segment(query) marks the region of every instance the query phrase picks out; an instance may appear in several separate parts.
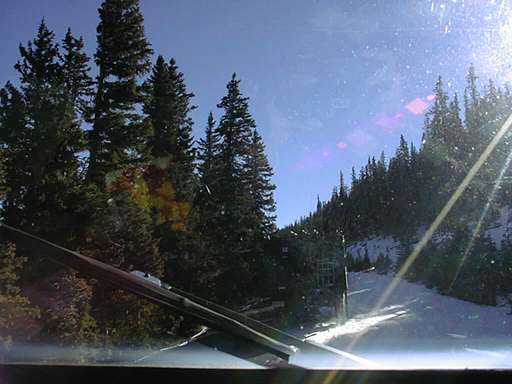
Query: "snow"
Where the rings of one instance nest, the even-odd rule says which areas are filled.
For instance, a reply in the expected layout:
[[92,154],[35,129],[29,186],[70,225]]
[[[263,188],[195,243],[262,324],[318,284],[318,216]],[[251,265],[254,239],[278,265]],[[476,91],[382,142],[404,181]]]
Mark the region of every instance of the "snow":
[[365,257],[365,250],[367,250],[370,261],[374,262],[381,253],[385,256],[388,255],[393,262],[398,257],[398,253],[400,242],[389,236],[375,236],[347,245],[346,252],[356,259]]
[[375,308],[382,294],[393,279],[392,275],[380,275],[374,272],[349,273],[348,311],[350,319],[342,325],[332,323],[323,329],[307,336],[308,340],[328,345],[356,355],[387,368],[489,368],[512,368],[512,316],[508,306],[494,307],[478,305],[442,295],[420,285],[401,280],[395,289],[380,309]]
[[507,234],[512,233],[512,224],[509,219],[512,215],[512,208],[508,206],[503,207],[499,210],[499,214],[497,220],[485,231],[485,235],[489,237],[496,246],[498,250],[501,249],[502,241],[506,239]]
[[[365,257],[365,250],[367,250],[370,261],[374,263],[381,252],[384,256],[388,255],[392,261],[396,261],[399,252],[400,242],[391,236],[374,235],[359,241],[351,243],[346,247],[346,252],[356,259]],[[506,239],[507,234],[512,234],[512,207],[507,206],[499,209],[499,213],[497,218],[484,232],[491,240],[499,251],[501,249],[502,241]],[[436,232],[432,237],[433,242],[438,244],[453,238],[453,233],[447,232]],[[416,232],[416,239],[418,242],[428,228],[426,226],[420,226]]]

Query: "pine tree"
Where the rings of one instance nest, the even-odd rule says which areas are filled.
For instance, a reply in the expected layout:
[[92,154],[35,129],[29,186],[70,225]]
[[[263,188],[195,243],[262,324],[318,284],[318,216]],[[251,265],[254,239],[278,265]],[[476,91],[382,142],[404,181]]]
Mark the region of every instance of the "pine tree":
[[216,154],[215,149],[217,148],[219,139],[215,131],[215,120],[212,112],[210,112],[208,118],[207,125],[205,129],[205,137],[200,139],[198,145],[198,158],[199,162],[198,169],[201,187],[211,191],[209,186],[213,181],[215,161]]
[[152,157],[157,159],[162,158],[166,159],[170,178],[177,191],[179,199],[189,199],[193,191],[195,182],[194,172],[195,151],[193,147],[192,127],[193,123],[189,114],[196,107],[190,104],[191,99],[194,95],[187,90],[182,73],[178,69],[175,60],[171,59],[169,64],[166,64],[162,56],[159,56],[153,68],[151,77],[145,82],[146,99],[144,105],[144,110],[153,126],[153,134],[148,138]]
[[275,221],[275,204],[273,194],[275,187],[271,180],[273,172],[265,153],[265,148],[262,139],[257,130],[254,130],[249,148],[248,157],[246,167],[246,174],[247,186],[250,197],[250,202],[252,206],[253,216],[255,220],[254,229],[257,239],[268,238],[275,229],[274,223]]
[[[5,165],[6,161],[5,148],[4,150],[3,145],[0,144],[0,206],[3,206],[5,204],[5,200],[4,200],[9,189],[9,187],[7,183],[6,174],[6,169]],[[2,217],[0,214],[0,218]]]
[[[27,149],[30,160],[30,169],[34,180],[39,180],[43,177],[46,167],[53,157],[56,148],[58,144],[56,139],[58,135],[62,117],[61,105],[56,101],[59,97],[59,84],[61,69],[58,61],[59,57],[58,47],[54,40],[54,33],[48,30],[43,19],[39,26],[37,34],[33,41],[29,41],[26,47],[21,44],[19,48],[21,59],[15,66],[20,75],[21,88],[25,105],[27,118],[27,127],[30,131],[29,137],[30,145]],[[37,141],[37,148],[34,147]]]
[[460,117],[460,110],[457,93],[456,92],[453,98],[449,105],[449,120],[447,123],[448,128],[447,131],[447,138],[446,138],[448,149],[448,155],[454,171],[454,174],[464,172],[467,167],[467,153],[465,153],[467,138],[467,134]]
[[62,43],[63,51],[61,57],[60,85],[62,89],[65,114],[63,117],[63,123],[67,125],[64,128],[65,135],[68,139],[67,147],[71,157],[76,160],[75,153],[85,149],[85,138],[81,126],[82,121],[87,119],[90,114],[90,100],[93,94],[93,81],[89,74],[90,69],[88,56],[83,52],[84,46],[83,37],[75,38],[69,28]]
[[138,81],[150,68],[150,57],[152,50],[144,34],[143,17],[140,11],[138,0],[105,0],[99,8],[100,23],[97,28],[97,48],[95,59],[99,72],[96,80],[97,86],[94,105],[93,127],[90,133],[89,142],[90,155],[88,173],[88,179],[101,188],[105,186],[107,175],[129,163],[140,160],[144,155],[144,144],[147,138],[148,130],[137,110],[142,100],[140,87]]
[[199,231],[204,234],[208,232],[210,219],[214,216],[216,209],[216,203],[214,199],[214,195],[215,191],[213,189],[217,178],[216,173],[218,170],[216,163],[217,153],[215,152],[219,144],[219,138],[215,131],[215,120],[213,115],[210,111],[205,131],[205,136],[198,141],[198,158],[199,162],[198,166],[199,184],[196,201],[199,212]]
[[20,116],[5,125],[11,132],[6,135],[8,151],[12,150],[18,163],[11,163],[11,179],[18,190],[18,201],[11,206],[15,212],[7,218],[15,225],[27,226],[52,239],[68,240],[71,233],[79,231],[81,215],[77,206],[81,200],[80,195],[79,165],[78,154],[84,147],[83,135],[80,125],[79,114],[84,96],[90,92],[91,82],[88,76],[87,57],[81,51],[83,45],[80,39],[76,39],[68,32],[64,41],[65,53],[62,58],[54,41],[54,34],[48,30],[43,20],[40,24],[36,38],[25,46],[20,46],[21,60],[15,66],[20,74],[22,102],[17,100],[17,92],[12,88],[8,91],[11,95],[10,102],[13,107],[17,104],[18,114],[23,112],[24,116]]
[[[217,127],[214,132],[219,139],[214,151],[216,155],[215,161],[217,169],[216,179],[211,188],[216,207],[211,224],[216,232],[214,242],[221,245],[220,256],[222,261],[224,279],[220,287],[226,291],[220,293],[221,297],[229,297],[234,291],[241,295],[245,294],[243,284],[251,279],[247,258],[251,251],[252,236],[251,231],[251,224],[247,219],[250,215],[251,205],[247,187],[248,183],[245,172],[253,130],[256,124],[249,112],[248,99],[242,95],[239,86],[240,81],[234,73],[227,86],[227,93],[218,105],[224,112]],[[231,300],[238,300],[235,296]]]
[[177,115],[179,119],[177,127],[177,154],[176,161],[177,165],[176,172],[174,176],[178,191],[182,194],[181,197],[189,197],[193,191],[196,181],[194,175],[194,165],[196,153],[193,143],[194,140],[192,134],[193,120],[188,114],[197,107],[192,105],[191,106],[190,101],[194,94],[188,91],[184,82],[183,75],[179,70],[174,59],[170,59],[169,70],[177,95]]
[[449,140],[450,135],[449,130],[450,117],[449,100],[443,88],[443,83],[440,76],[434,89],[435,99],[433,104],[427,114],[426,122],[424,128],[424,137],[425,142],[422,148],[422,160],[421,164],[424,174],[425,179],[429,181],[422,192],[426,206],[423,206],[426,220],[432,220],[446,202],[453,187],[449,182],[449,170],[450,168],[449,155],[451,151]]
[[351,193],[355,188],[356,186],[358,181],[355,170],[355,169],[354,165],[351,170]]
[[8,190],[8,186],[6,182],[6,178],[5,161],[6,163],[5,154],[5,150],[0,147],[0,205],[3,205],[5,196]]
[[344,182],[344,178],[343,173],[341,170],[339,173],[339,179],[338,194],[341,200],[345,200],[347,196],[347,187]]
[[30,133],[26,126],[26,107],[21,92],[8,82],[3,89],[0,89],[0,146],[2,147],[4,172],[5,188],[1,210],[3,219],[12,225],[18,226],[22,222],[21,212],[21,208],[23,204],[23,198],[26,187],[30,182],[30,158],[27,152],[30,142]]
[[107,211],[98,215],[93,225],[88,230],[88,242],[84,247],[83,252],[90,256],[126,270],[138,270],[150,273],[155,276],[162,277],[163,273],[163,261],[158,249],[158,240],[153,237],[151,219],[140,208],[134,205],[130,198],[122,194],[114,199],[110,199]]
[[169,71],[167,64],[162,56],[158,56],[150,77],[144,84],[145,97],[144,106],[144,110],[152,124],[152,134],[147,141],[150,148],[152,157],[157,158],[168,157],[176,154],[177,131],[176,127],[171,124],[171,120],[174,116],[172,94],[172,86]]
[[[471,135],[477,140],[471,144],[478,144],[478,139],[481,121],[480,120],[480,110],[479,112],[480,97],[477,86],[477,78],[474,67],[471,63],[466,78],[467,85],[464,93],[465,123],[466,126]],[[470,148],[474,151],[477,147]]]
[[397,149],[394,157],[390,160],[388,177],[390,189],[391,202],[389,215],[387,219],[389,224],[394,228],[400,231],[403,227],[403,212],[409,208],[409,203],[411,200],[411,186],[408,180],[411,175],[410,168],[410,154],[407,142],[401,134],[399,147]]
[[446,150],[446,142],[449,117],[449,104],[448,97],[443,88],[443,82],[441,77],[439,77],[436,83],[434,90],[435,99],[433,104],[427,115],[428,119],[428,123],[425,127],[426,141],[426,147],[428,150],[440,152]]
[[160,164],[165,173],[165,178],[174,192],[172,197],[179,202],[179,207],[187,207],[183,225],[178,227],[172,219],[157,226],[154,233],[161,239],[160,246],[160,251],[164,254],[175,257],[173,264],[168,259],[165,266],[165,278],[171,278],[182,283],[190,279],[184,275],[195,274],[194,268],[188,268],[191,253],[198,252],[200,240],[190,230],[197,225],[197,211],[189,209],[192,204],[198,202],[194,194],[196,187],[196,178],[194,172],[195,151],[192,144],[192,121],[189,114],[196,107],[191,105],[191,100],[194,95],[187,90],[182,73],[178,69],[174,58],[167,64],[162,56],[158,56],[150,77],[144,84],[144,111],[153,129],[148,142],[151,157],[153,162]]
[[79,116],[83,115],[85,118],[89,118],[90,110],[90,100],[93,95],[93,87],[94,83],[90,75],[89,57],[83,52],[84,46],[83,37],[75,38],[69,28],[62,42],[63,49],[61,75],[64,88],[64,93],[67,103],[68,108],[71,108],[75,115]]

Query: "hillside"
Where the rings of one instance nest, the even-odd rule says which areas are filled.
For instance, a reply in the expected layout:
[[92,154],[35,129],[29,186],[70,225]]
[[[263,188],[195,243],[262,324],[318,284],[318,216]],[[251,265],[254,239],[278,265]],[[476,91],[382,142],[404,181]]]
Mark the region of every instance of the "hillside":
[[[370,261],[374,263],[379,255],[389,256],[393,263],[397,261],[399,254],[401,243],[397,238],[389,235],[377,235],[370,236],[358,241],[348,243],[346,247],[346,253],[351,256],[354,260],[362,259],[367,254]],[[500,208],[496,219],[487,227],[482,231],[484,236],[488,237],[497,249],[501,250],[503,244],[512,233],[512,209],[509,205]],[[449,233],[436,233],[433,237],[433,242],[437,244],[441,244],[453,238],[453,234]],[[427,228],[421,226],[416,232],[416,237],[413,243],[416,243]]]

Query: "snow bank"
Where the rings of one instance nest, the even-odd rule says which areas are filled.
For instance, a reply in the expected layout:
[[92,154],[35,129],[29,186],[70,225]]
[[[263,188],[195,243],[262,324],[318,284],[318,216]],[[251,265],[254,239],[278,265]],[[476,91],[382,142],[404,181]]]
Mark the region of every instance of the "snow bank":
[[[385,236],[375,235],[359,241],[351,243],[347,246],[347,254],[350,254],[354,259],[363,258],[367,249],[370,261],[374,262],[381,253],[385,256],[388,255],[394,262],[397,259],[400,245],[400,242],[391,236]],[[506,207],[500,208],[497,220],[484,231],[485,235],[488,236],[498,249],[501,249],[502,241],[506,239],[507,235],[512,235],[512,207]],[[453,234],[448,232],[436,232],[432,239],[434,243],[440,243],[453,238]],[[416,240],[419,240],[427,229],[427,226],[422,226],[417,229],[416,236]]]
[[499,214],[497,220],[485,231],[485,235],[489,237],[496,246],[498,250],[501,249],[502,241],[506,240],[507,234],[512,234],[512,223],[510,220],[512,217],[512,208],[507,206],[503,207],[499,210]]
[[367,239],[349,244],[346,249],[347,253],[351,255],[355,259],[364,257],[366,249],[367,250],[370,261],[374,262],[381,253],[385,256],[388,255],[394,262],[397,258],[400,244],[401,243],[390,236],[374,236]]

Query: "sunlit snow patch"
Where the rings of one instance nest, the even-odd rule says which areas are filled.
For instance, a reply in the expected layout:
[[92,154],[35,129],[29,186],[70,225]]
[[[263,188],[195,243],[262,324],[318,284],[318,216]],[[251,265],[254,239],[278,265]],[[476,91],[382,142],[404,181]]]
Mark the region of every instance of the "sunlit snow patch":
[[335,338],[344,335],[357,333],[365,331],[374,326],[380,323],[408,313],[404,310],[401,310],[394,313],[358,319],[349,319],[346,323],[332,327],[324,331],[316,332],[306,336],[306,339],[318,343],[326,343]]

